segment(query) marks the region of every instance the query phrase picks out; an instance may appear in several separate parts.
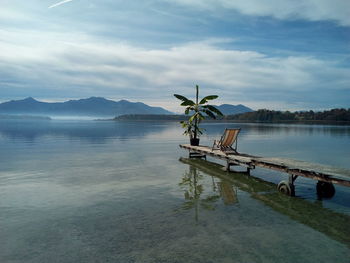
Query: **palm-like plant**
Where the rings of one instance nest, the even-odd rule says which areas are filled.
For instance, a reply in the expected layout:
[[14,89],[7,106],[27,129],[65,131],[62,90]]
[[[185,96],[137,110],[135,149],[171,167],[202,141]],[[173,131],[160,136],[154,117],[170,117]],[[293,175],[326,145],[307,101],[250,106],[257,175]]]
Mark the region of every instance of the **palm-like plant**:
[[187,130],[185,130],[184,134],[189,134],[191,139],[196,139],[203,132],[199,127],[200,122],[205,119],[205,115],[211,118],[216,119],[216,115],[223,116],[220,110],[213,106],[208,104],[208,101],[218,98],[218,95],[210,95],[205,97],[199,101],[199,87],[200,86],[196,85],[196,98],[195,102],[183,96],[178,94],[173,94],[176,98],[182,101],[181,106],[186,106],[185,113],[187,115],[191,114],[189,120],[181,122],[183,127]]

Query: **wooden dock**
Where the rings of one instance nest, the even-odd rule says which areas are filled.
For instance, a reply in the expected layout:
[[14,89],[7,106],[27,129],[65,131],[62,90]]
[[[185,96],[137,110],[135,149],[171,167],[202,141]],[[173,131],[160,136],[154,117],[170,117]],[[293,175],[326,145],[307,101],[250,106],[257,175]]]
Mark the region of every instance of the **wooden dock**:
[[350,170],[338,168],[317,164],[282,158],[268,158],[249,155],[240,153],[236,154],[226,154],[220,150],[212,150],[212,148],[207,146],[192,146],[189,144],[181,144],[180,147],[189,151],[189,158],[205,158],[208,156],[220,159],[226,161],[226,170],[230,172],[230,167],[237,165],[246,167],[248,174],[250,174],[250,170],[259,167],[270,169],[289,174],[289,182],[281,181],[278,185],[278,190],[288,195],[292,196],[295,194],[294,189],[294,181],[300,176],[310,178],[318,181],[317,186],[317,191],[319,195],[326,197],[330,197],[334,195],[335,191],[333,184],[337,184],[350,187]]

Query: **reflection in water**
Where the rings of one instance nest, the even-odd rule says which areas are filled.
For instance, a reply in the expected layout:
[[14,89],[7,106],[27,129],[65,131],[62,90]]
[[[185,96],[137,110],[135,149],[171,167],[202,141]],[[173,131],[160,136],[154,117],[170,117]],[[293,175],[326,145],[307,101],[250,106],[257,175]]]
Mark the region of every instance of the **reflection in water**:
[[[18,121],[17,123],[0,122],[0,232],[2,240],[0,247],[0,262],[142,262],[345,262],[350,250],[344,243],[349,242],[349,217],[323,208],[327,205],[338,210],[349,212],[349,189],[337,188],[337,193],[332,200],[317,201],[315,192],[305,191],[303,197],[311,196],[309,201],[298,199],[292,200],[275,192],[276,185],[251,177],[239,174],[231,175],[219,170],[221,166],[199,161],[186,165],[176,160],[185,152],[177,146],[188,140],[177,123],[134,123],[79,121],[51,121],[47,123]],[[257,142],[262,136],[256,136],[249,128],[238,144],[241,149],[251,153],[258,150],[266,155],[273,153],[279,156],[285,148],[287,157],[292,157],[291,148],[298,143],[306,156],[325,156],[327,165],[331,158],[339,161],[340,150],[347,159],[339,162],[340,168],[348,163],[350,137],[319,136],[306,146],[302,136],[288,136],[288,142],[283,133],[268,137],[257,146]],[[201,138],[209,144],[221,134],[227,124],[215,124],[216,128]],[[302,185],[314,189],[314,181]],[[265,174],[257,169],[256,174],[266,179]],[[283,143],[275,138],[283,138]],[[316,145],[321,147],[312,149]]]
[[232,184],[225,180],[221,180],[223,181],[217,183],[219,187],[220,191],[220,196],[221,196],[223,200],[225,205],[232,205],[236,203],[238,203],[237,192],[238,191],[234,189]]
[[14,140],[21,139],[32,142],[40,139],[46,136],[76,138],[80,140],[86,140],[96,142],[102,142],[110,138],[117,138],[125,140],[135,137],[139,138],[144,137],[151,133],[158,133],[167,128],[170,128],[168,126],[155,123],[129,122],[103,121],[42,121],[20,120],[22,121],[14,120],[0,120],[0,136]]
[[[185,203],[181,209],[187,210],[194,209],[195,213],[195,221],[198,222],[198,215],[199,207],[206,210],[215,210],[215,204],[218,200],[221,197],[225,205],[233,205],[238,203],[237,191],[232,184],[228,181],[224,179],[220,179],[216,177],[212,177],[212,182],[211,189],[213,194],[209,195],[202,199],[201,196],[204,192],[204,184],[200,183],[203,181],[204,177],[195,166],[189,165],[189,171],[185,172],[179,185],[184,192]],[[181,157],[180,161],[185,161]],[[217,183],[216,180],[220,180]]]
[[[199,182],[203,179],[203,175],[199,173],[196,167],[190,166],[188,172],[185,172],[179,185],[184,191],[185,202],[182,208],[186,210],[195,209],[195,221],[198,222],[198,214],[199,206],[206,210],[214,210],[215,208],[214,204],[220,196],[216,195],[211,195],[201,200],[201,196],[204,190],[203,185]],[[213,189],[215,193],[215,188],[213,188]]]
[[[294,220],[325,234],[333,239],[341,242],[350,247],[350,216],[341,213],[335,212],[323,207],[321,200],[314,203],[295,197],[289,197],[276,191],[276,185],[251,176],[247,176],[243,174],[236,173],[232,174],[222,170],[222,166],[218,164],[202,160],[196,159],[180,158],[181,162],[189,165],[190,174],[195,175],[201,173],[201,179],[203,179],[205,174],[221,180],[219,184],[223,190],[220,190],[222,196],[225,204],[238,202],[239,196],[235,190],[234,192],[232,186],[236,187],[241,190],[250,194],[253,198],[262,202],[270,207],[274,210],[285,215]],[[210,205],[214,208],[216,203]],[[196,209],[196,214],[198,217],[198,212]]]

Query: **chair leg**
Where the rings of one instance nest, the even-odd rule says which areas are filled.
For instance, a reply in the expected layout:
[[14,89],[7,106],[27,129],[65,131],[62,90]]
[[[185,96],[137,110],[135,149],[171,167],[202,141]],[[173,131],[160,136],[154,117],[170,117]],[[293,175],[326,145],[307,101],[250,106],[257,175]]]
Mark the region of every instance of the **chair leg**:
[[237,154],[237,149],[236,151],[237,148],[230,147],[232,151],[236,154]]
[[217,147],[217,141],[215,139],[212,147],[212,150],[214,150],[216,144]]

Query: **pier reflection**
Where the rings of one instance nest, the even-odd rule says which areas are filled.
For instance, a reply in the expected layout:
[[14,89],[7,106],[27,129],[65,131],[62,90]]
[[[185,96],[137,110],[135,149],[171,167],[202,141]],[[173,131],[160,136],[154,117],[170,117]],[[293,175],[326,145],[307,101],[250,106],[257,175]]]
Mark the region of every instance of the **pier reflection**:
[[[189,187],[194,194],[190,194],[192,202],[196,204],[208,200],[213,200],[208,208],[214,210],[218,200],[221,196],[225,205],[231,205],[239,202],[239,190],[249,193],[251,197],[272,208],[273,210],[285,215],[294,220],[325,234],[333,239],[341,242],[350,247],[350,216],[323,207],[321,201],[312,202],[296,197],[292,198],[281,193],[277,192],[275,184],[254,177],[239,173],[229,173],[223,170],[221,165],[203,160],[197,159],[179,158],[182,163],[189,165],[189,170],[184,177],[189,182],[191,182],[191,187]],[[213,191],[214,195],[201,199],[201,193],[205,190],[200,180],[204,180],[206,174],[211,176],[213,181]],[[196,206],[195,214],[198,222],[198,206]],[[181,186],[189,186],[190,183],[185,184],[180,183]],[[216,184],[215,180],[220,180]],[[189,201],[185,200],[185,204]]]

